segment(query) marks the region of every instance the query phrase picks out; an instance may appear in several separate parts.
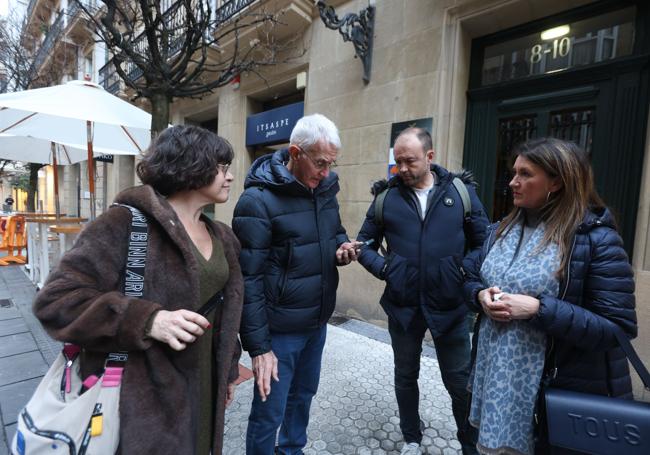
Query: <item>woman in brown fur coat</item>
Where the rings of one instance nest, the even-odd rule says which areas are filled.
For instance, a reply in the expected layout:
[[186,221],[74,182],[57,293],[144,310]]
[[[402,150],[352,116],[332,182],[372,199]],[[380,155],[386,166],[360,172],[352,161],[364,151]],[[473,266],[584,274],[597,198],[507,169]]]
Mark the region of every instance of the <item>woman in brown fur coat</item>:
[[[38,295],[34,305],[34,312],[51,335],[58,340],[77,344],[84,348],[81,365],[83,378],[102,370],[107,351],[128,351],[129,357],[124,370],[120,401],[120,454],[220,454],[222,450],[225,408],[233,398],[241,350],[237,336],[242,308],[243,282],[238,260],[240,245],[230,228],[201,214],[201,209],[207,205],[226,202],[233,177],[227,170],[234,154],[229,142],[206,130],[191,126],[173,126],[159,135],[138,167],[138,175],[145,185],[124,191],[116,197],[116,203],[137,207],[148,219],[148,248],[144,281],[144,298],[127,297],[122,292],[131,216],[127,208],[115,206],[85,228]],[[220,290],[224,298],[205,317],[195,312]]]

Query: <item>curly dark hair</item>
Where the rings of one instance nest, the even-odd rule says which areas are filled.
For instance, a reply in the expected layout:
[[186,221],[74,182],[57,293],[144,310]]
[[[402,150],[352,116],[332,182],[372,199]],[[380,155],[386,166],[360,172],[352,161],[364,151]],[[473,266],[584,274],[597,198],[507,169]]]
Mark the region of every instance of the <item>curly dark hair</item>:
[[214,180],[219,171],[218,164],[231,164],[234,154],[231,144],[225,139],[201,127],[179,125],[170,127],[162,131],[154,140],[146,152],[143,159],[137,166],[137,175],[144,184],[150,185],[158,192],[163,195],[168,196],[180,191],[199,189],[211,184]]

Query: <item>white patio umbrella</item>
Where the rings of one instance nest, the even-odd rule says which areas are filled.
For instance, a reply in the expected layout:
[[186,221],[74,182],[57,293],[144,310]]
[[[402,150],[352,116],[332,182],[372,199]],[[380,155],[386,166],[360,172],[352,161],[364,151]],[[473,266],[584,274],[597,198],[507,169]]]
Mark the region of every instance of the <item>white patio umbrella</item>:
[[151,138],[150,133],[151,115],[135,106],[107,92],[100,86],[94,83],[85,81],[72,81],[61,85],[0,95],[0,133],[7,133],[17,136],[29,136],[63,144],[86,144],[88,164],[89,186],[91,197],[91,218],[95,219],[95,191],[94,186],[93,147],[120,151],[124,153],[141,153],[149,144]]
[[[58,178],[58,172],[57,165],[74,164],[88,159],[86,146],[78,144],[76,145],[58,144],[48,140],[25,136],[17,136],[0,133],[0,159],[53,165],[54,179],[54,189],[56,213],[58,217],[60,213]],[[94,156],[123,154],[130,155],[136,154],[133,150],[126,153],[122,151],[102,148],[93,148]]]

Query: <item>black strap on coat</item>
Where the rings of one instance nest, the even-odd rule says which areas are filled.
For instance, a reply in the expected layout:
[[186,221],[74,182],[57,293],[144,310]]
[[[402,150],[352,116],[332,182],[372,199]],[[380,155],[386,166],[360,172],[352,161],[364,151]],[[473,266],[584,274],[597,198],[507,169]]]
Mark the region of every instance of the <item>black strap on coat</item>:
[[621,347],[632,365],[638,374],[644,385],[646,390],[650,391],[650,374],[640,359],[626,334],[623,331],[618,325],[611,323],[613,325],[614,333]]

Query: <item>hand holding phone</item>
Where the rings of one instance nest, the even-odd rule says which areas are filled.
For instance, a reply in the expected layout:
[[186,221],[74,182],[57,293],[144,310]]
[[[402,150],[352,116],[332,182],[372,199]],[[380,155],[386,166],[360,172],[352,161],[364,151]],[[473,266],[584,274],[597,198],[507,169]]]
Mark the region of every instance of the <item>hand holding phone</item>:
[[360,251],[361,248],[365,246],[369,246],[373,244],[374,243],[374,239],[368,239],[368,240],[361,242],[355,242],[354,248],[356,251]]
[[363,242],[349,241],[351,242],[346,242],[340,245],[336,252],[336,258],[339,265],[346,265],[353,261],[357,261],[357,253],[362,243]]

